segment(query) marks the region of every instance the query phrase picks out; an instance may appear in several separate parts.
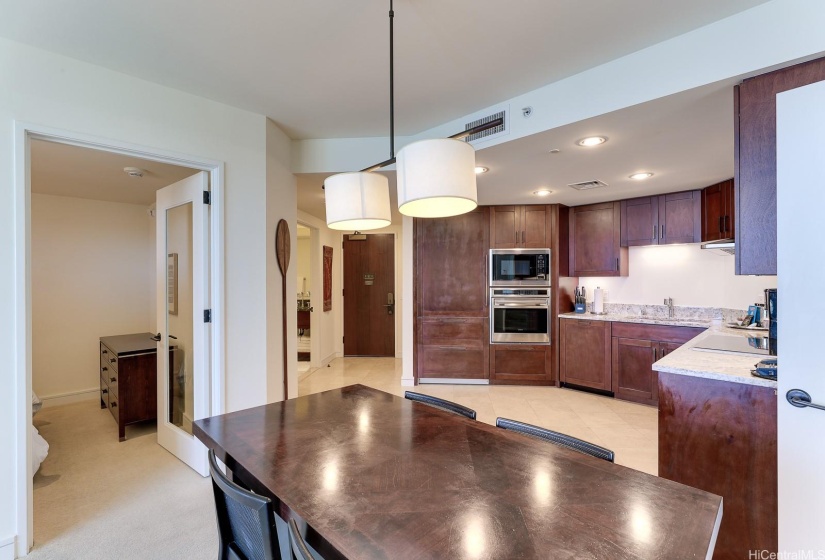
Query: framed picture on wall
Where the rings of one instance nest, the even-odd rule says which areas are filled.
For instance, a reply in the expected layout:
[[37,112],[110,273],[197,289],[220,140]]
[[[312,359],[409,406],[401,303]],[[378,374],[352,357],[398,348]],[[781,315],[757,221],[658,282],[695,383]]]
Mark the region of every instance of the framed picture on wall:
[[178,253],[170,253],[167,257],[167,307],[169,315],[178,315]]
[[323,246],[323,311],[326,312],[331,311],[332,307],[332,270],[333,248],[328,246]]

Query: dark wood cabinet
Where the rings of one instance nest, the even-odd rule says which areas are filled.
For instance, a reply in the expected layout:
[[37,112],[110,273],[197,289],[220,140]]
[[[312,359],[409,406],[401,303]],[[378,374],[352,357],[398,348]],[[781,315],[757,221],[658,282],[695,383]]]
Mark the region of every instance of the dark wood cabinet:
[[748,79],[734,88],[735,132],[735,160],[734,175],[737,231],[736,256],[736,273],[742,275],[775,275],[777,271],[777,242],[776,219],[777,208],[776,185],[776,95],[785,91],[825,80],[825,57]]
[[511,344],[490,344],[490,372],[491,382],[498,384],[535,385],[547,385],[553,378],[551,362],[552,358],[551,345]]
[[611,323],[606,321],[575,319],[560,319],[560,382],[606,391],[612,391],[611,358]]
[[157,416],[157,345],[150,332],[134,334],[104,337],[100,337],[100,400],[101,408],[108,408],[118,425],[119,442],[125,440],[125,429],[127,425],[143,421],[155,420]]
[[490,208],[490,222],[491,248],[501,249],[506,248],[544,248],[550,246],[551,214],[548,207],[543,205],[528,205],[524,206],[496,206]]
[[687,191],[657,196],[624,200],[620,202],[621,214],[621,247],[655,245],[678,243],[693,243],[701,241],[701,191]]
[[490,240],[489,235],[490,220],[488,207],[479,207],[474,211],[463,215],[440,219],[418,219],[414,220],[415,250],[415,301],[416,317],[414,361],[417,379],[489,379],[489,317],[487,283],[487,258]]
[[734,180],[730,179],[707,187],[702,190],[702,232],[701,241],[706,242],[735,238],[734,186]]
[[612,390],[616,398],[654,405],[658,403],[658,374],[652,368],[652,364],[705,330],[701,328],[640,324],[634,323],[612,323]]
[[571,208],[569,221],[570,247],[570,276],[577,277],[628,276],[628,264],[627,247],[621,247],[621,206],[619,202],[610,202]]
[[659,444],[658,475],[663,478],[713,493],[723,498],[724,508],[713,557],[719,559],[745,559],[754,551],[776,552],[778,547],[777,396],[774,388],[665,373],[659,375]]

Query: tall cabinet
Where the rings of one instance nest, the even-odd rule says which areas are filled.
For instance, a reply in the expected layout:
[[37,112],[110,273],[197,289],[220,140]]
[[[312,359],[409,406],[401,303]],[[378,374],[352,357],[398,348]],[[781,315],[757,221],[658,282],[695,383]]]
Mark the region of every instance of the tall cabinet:
[[489,246],[489,207],[479,207],[474,211],[463,215],[439,219],[415,219],[414,226],[415,311],[416,315],[415,368],[418,379],[462,379],[489,380],[489,313],[487,287],[487,258]]

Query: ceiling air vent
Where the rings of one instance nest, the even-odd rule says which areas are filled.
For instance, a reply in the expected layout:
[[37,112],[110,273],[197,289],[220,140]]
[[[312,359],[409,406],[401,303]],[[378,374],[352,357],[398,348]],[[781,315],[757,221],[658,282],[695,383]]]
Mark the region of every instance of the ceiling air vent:
[[591,181],[586,181],[570,184],[567,185],[574,189],[582,191],[583,190],[589,190],[599,188],[607,187],[607,184],[599,180],[589,180]]
[[465,124],[465,130],[468,130],[477,126],[485,124],[495,120],[499,118],[503,118],[503,124],[479,133],[473,134],[465,138],[464,137],[465,142],[470,142],[478,140],[485,140],[498,135],[505,133],[507,130],[508,119],[506,110],[503,110]]

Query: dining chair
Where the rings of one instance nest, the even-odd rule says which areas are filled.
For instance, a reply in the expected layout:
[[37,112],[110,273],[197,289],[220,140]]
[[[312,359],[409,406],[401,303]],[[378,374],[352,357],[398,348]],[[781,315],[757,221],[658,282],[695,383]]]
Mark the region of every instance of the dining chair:
[[228,479],[218,467],[214,451],[209,449],[208,458],[215,500],[219,537],[219,560],[281,560],[273,507],[271,500],[242,488]]
[[314,560],[314,558],[310,552],[304,540],[294,519],[290,519],[288,524],[289,526],[289,539],[293,555],[296,560]]
[[461,415],[473,420],[476,420],[476,411],[462,405],[443,399],[428,395],[410,391],[405,391],[405,398],[414,401],[423,403],[457,414]]
[[548,441],[555,444],[611,462],[614,462],[614,452],[602,447],[580,439],[564,434],[529,424],[509,419],[499,417],[496,421],[496,426],[501,428]]

